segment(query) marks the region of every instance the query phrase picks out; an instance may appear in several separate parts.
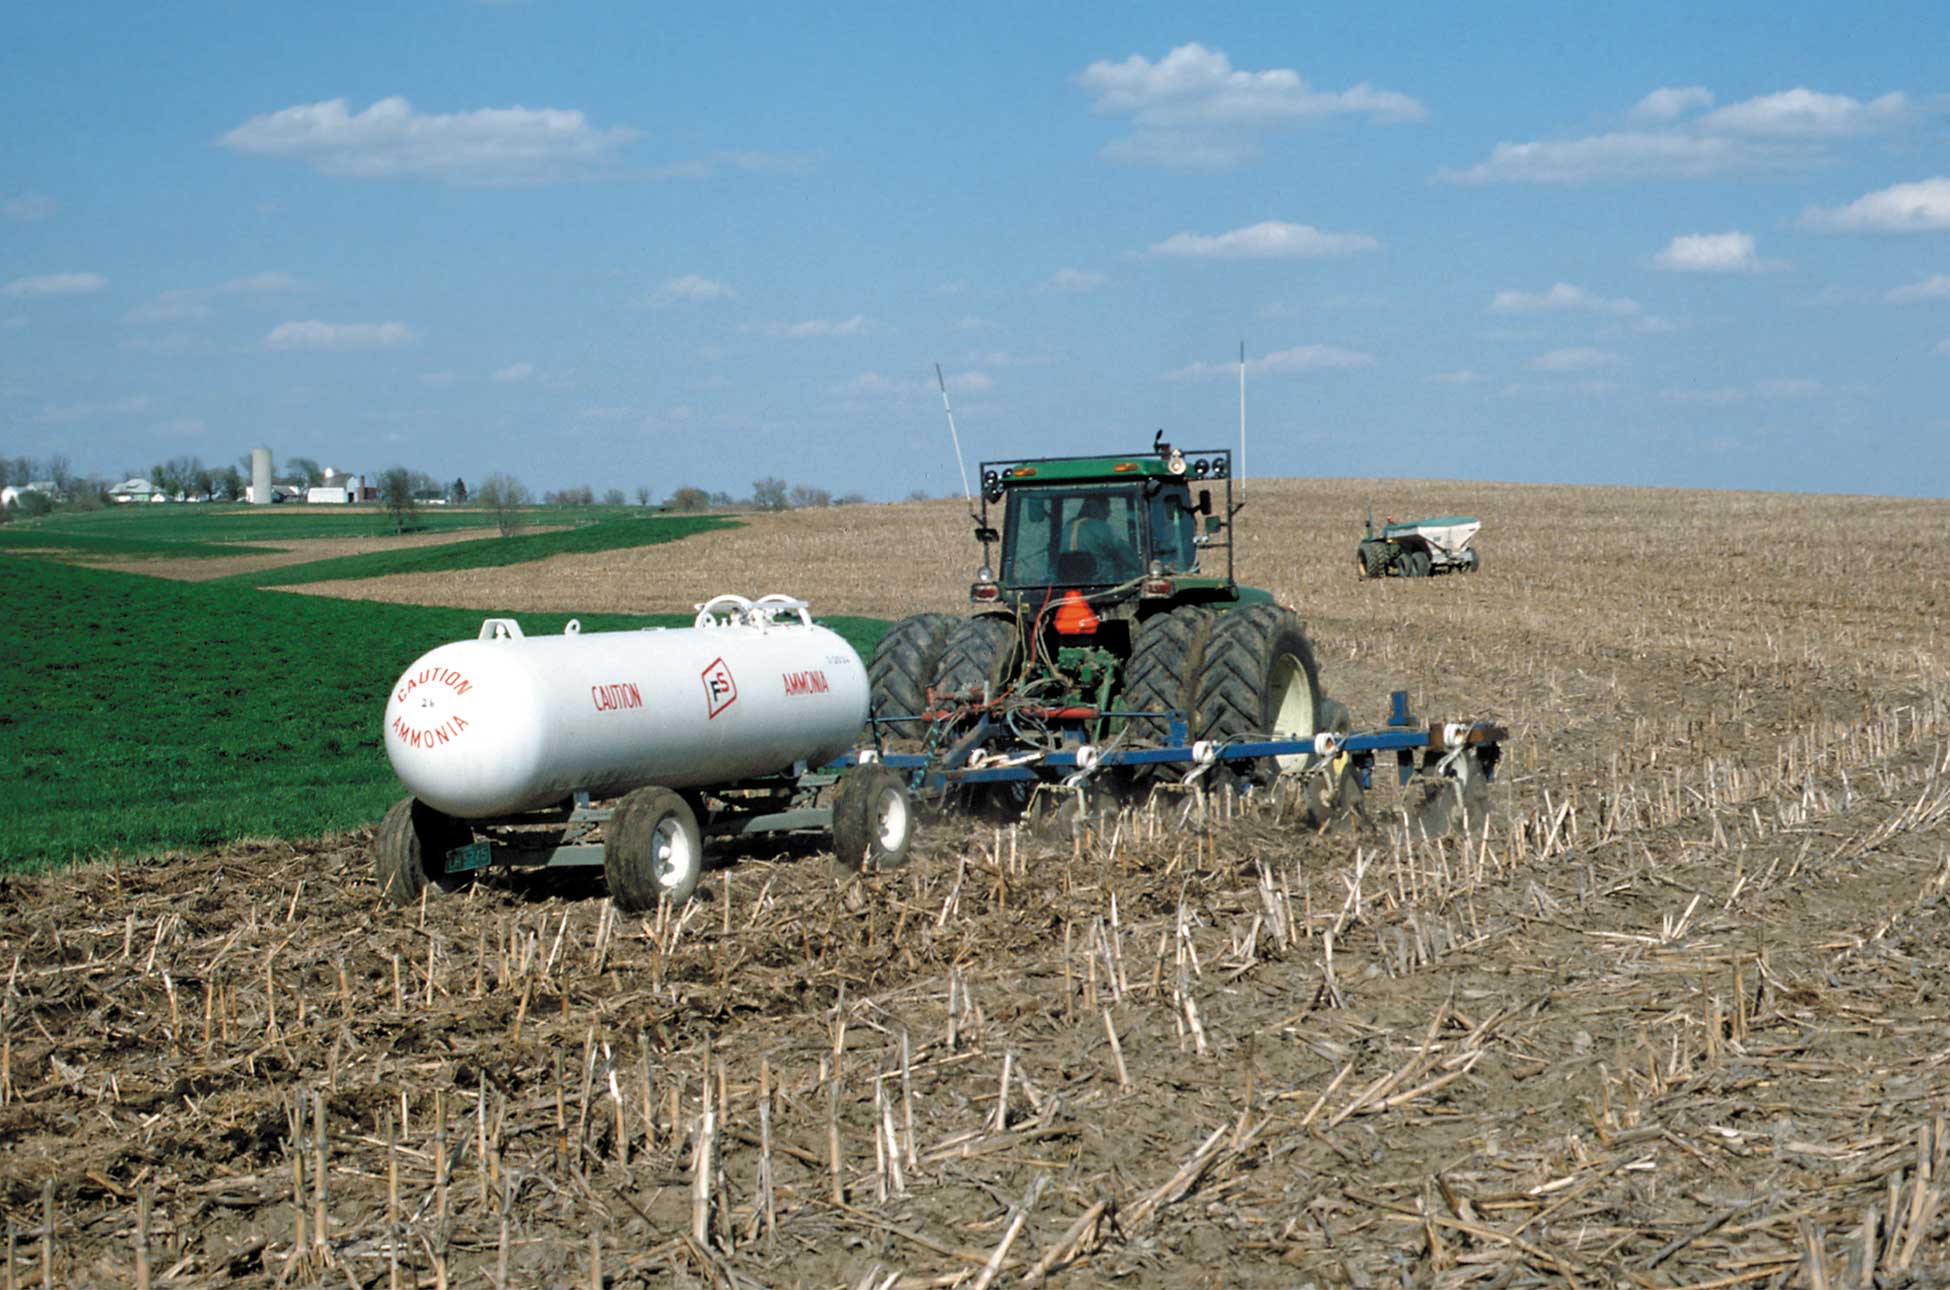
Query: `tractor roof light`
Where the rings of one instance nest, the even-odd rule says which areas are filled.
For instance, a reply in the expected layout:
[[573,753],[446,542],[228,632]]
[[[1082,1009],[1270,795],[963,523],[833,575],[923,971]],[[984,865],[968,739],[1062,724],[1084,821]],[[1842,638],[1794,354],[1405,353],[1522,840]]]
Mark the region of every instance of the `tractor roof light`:
[[1206,458],[1197,458],[1193,464],[1193,473],[1197,479],[1203,479],[1207,477],[1211,469],[1211,464]]
[[1182,452],[1174,448],[1167,459],[1167,469],[1174,475],[1183,475],[1187,468],[1186,460]]

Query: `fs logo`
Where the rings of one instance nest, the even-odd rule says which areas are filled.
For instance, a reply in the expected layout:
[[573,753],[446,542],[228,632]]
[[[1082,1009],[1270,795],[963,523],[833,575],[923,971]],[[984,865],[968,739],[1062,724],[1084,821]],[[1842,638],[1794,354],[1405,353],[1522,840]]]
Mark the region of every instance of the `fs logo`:
[[713,719],[731,705],[737,699],[737,688],[732,674],[722,658],[717,658],[703,670],[701,676],[707,700],[707,719]]

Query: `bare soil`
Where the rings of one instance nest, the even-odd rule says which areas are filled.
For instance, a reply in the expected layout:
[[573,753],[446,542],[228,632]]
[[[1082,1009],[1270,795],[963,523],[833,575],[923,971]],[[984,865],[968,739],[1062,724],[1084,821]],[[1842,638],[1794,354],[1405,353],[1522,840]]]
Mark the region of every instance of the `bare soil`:
[[[196,582],[343,556],[478,540],[497,535],[494,528],[440,531],[392,536],[357,538],[254,538],[239,544],[259,547],[276,543],[286,544],[275,553],[178,559],[162,557],[87,561],[98,567],[183,581]],[[73,558],[74,552],[59,552],[64,558]]]
[[[75,1284],[133,1282],[143,1232],[152,1280],[417,1283],[830,1285],[1083,1284],[1938,1284],[1950,1271],[1950,701],[1944,631],[1950,505],[1935,502],[1362,482],[1255,484],[1240,574],[1302,607],[1330,690],[1370,719],[1400,684],[1425,716],[1502,718],[1515,729],[1485,831],[1423,842],[1393,823],[1415,799],[1377,787],[1364,819],[1315,836],[1287,800],[1238,809],[1168,797],[1069,837],[935,818],[905,871],[836,879],[817,843],[720,849],[701,898],[679,916],[621,917],[592,882],[497,880],[405,912],[378,903],[366,834],[0,881],[5,1051],[0,1058],[0,1212],[20,1237],[13,1270]],[[423,599],[498,608],[682,609],[716,591],[795,591],[830,613],[953,608],[977,558],[960,507],[939,503],[784,517],[666,547],[494,572],[497,593],[445,577],[414,581]],[[1407,582],[1352,578],[1364,495],[1400,514],[1459,510],[1485,517],[1483,574]]]

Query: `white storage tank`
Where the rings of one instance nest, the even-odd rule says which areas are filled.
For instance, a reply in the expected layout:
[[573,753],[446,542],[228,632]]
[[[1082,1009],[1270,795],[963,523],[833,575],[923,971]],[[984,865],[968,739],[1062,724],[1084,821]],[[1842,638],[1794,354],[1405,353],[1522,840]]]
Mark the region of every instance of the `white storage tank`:
[[254,447],[251,453],[251,480],[248,493],[248,501],[252,504],[269,504],[273,501],[272,488],[272,451],[266,446]]
[[385,746],[397,775],[415,797],[442,813],[465,820],[507,815],[559,803],[580,789],[601,798],[651,784],[675,789],[721,785],[825,763],[853,746],[868,718],[869,686],[864,664],[844,638],[812,621],[803,602],[775,595],[757,601],[723,595],[702,606],[694,627],[582,634],[574,623],[560,636],[527,637],[512,619],[487,619],[478,639],[442,645],[413,663],[393,687],[385,714]]

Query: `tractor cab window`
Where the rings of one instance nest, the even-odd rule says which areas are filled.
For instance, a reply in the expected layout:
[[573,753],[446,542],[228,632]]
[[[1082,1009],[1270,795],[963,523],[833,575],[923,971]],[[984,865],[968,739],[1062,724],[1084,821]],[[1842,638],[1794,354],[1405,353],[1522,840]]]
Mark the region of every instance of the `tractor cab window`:
[[1109,586],[1131,580],[1143,573],[1143,536],[1136,491],[1126,487],[1081,487],[1074,489],[1033,488],[1013,490],[1008,498],[1001,581],[1007,586]]
[[1168,572],[1187,573],[1195,571],[1198,557],[1195,541],[1198,517],[1190,508],[1189,489],[1180,487],[1164,489],[1151,499],[1151,520],[1152,558],[1162,564]]

